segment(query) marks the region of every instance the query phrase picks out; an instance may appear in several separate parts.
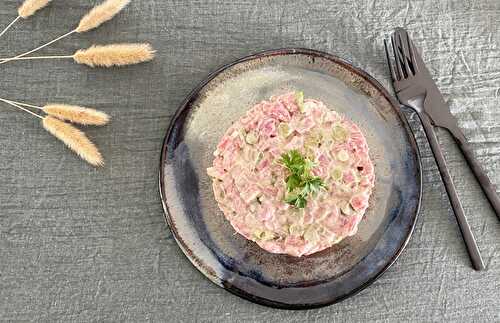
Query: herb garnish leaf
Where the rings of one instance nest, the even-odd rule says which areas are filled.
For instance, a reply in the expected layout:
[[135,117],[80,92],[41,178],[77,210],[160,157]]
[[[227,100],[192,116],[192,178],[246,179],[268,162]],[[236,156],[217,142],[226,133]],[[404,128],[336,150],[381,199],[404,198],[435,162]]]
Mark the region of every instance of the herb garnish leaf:
[[289,170],[290,174],[285,180],[288,193],[285,198],[285,202],[294,206],[297,208],[304,208],[307,204],[307,196],[313,194],[317,194],[321,188],[325,188],[325,184],[320,177],[314,176],[310,173],[311,169],[314,167],[314,163],[300,154],[300,152],[296,150],[291,150],[287,153],[282,154],[280,162]]
[[304,112],[304,93],[301,91],[297,91],[299,92],[295,92],[295,96],[296,102],[300,112]]

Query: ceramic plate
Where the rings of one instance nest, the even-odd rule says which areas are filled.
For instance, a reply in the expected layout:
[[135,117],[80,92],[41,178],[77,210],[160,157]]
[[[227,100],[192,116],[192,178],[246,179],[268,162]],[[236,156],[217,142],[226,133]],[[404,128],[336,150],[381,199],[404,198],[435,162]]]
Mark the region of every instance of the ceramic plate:
[[[408,241],[413,229],[419,209],[421,193],[421,175],[419,153],[412,133],[398,106],[383,87],[366,73],[337,57],[325,53],[307,49],[281,49],[261,53],[243,58],[221,68],[209,76],[182,103],[172,121],[163,145],[160,169],[160,189],[167,222],[179,246],[195,267],[216,284],[237,295],[257,303],[275,307],[299,309],[323,306],[349,297],[373,282],[396,260]],[[337,245],[318,253],[301,258],[268,253],[235,232],[218,207],[212,193],[211,179],[205,174],[213,159],[212,153],[225,130],[255,104],[274,95],[294,90],[303,90],[306,98],[316,98],[358,124],[366,136],[375,167],[376,181],[369,207],[356,235],[345,239]]]

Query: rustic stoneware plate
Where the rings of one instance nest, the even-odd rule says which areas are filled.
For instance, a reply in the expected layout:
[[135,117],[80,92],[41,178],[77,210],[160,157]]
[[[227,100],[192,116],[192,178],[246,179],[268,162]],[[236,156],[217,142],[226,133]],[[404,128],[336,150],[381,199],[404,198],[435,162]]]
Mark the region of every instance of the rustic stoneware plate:
[[[396,260],[408,241],[415,223],[420,203],[421,191],[421,174],[419,154],[413,135],[399,108],[383,87],[366,73],[337,57],[325,53],[307,49],[280,49],[248,56],[221,68],[212,74],[195,89],[180,106],[170,126],[163,145],[160,169],[160,189],[167,222],[179,246],[195,267],[213,282],[235,294],[257,303],[275,307],[297,309],[323,306],[345,299],[372,283]],[[376,181],[369,207],[357,234],[324,251],[303,258],[268,253],[236,233],[218,208],[212,192],[211,180],[206,174],[206,168],[210,166],[217,143],[227,128],[255,104],[274,95],[281,94],[293,90],[303,90],[306,97],[319,99],[358,124],[366,136],[375,166]]]

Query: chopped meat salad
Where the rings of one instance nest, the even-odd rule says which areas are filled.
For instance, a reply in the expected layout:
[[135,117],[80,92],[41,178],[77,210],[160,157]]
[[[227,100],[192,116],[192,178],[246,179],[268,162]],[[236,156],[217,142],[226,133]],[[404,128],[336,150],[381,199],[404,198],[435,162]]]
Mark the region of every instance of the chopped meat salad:
[[246,238],[255,242],[262,248],[272,253],[285,253],[297,257],[314,253],[329,247],[354,234],[368,206],[368,201],[374,185],[374,167],[369,157],[367,142],[358,126],[325,106],[322,102],[312,99],[304,99],[302,92],[295,92],[273,97],[256,105],[226,131],[215,150],[213,166],[207,169],[207,173],[213,180],[213,192],[220,208],[235,230]]

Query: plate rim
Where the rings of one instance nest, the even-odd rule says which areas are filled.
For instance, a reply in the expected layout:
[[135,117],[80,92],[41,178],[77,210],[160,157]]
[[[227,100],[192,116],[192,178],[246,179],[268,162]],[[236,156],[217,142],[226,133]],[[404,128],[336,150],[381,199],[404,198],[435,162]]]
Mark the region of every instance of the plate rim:
[[[178,246],[194,267],[213,283],[235,295],[257,304],[281,309],[304,310],[328,306],[342,301],[360,292],[372,284],[384,274],[396,261],[409,243],[420,214],[423,189],[422,177],[423,173],[421,155],[414,132],[409,123],[398,102],[381,83],[372,76],[346,59],[323,51],[300,47],[286,47],[261,51],[245,56],[220,66],[210,73],[192,89],[179,105],[169,123],[162,145],[160,158],[158,186],[165,220],[170,231]],[[189,103],[195,101],[203,88],[222,72],[236,65],[244,62],[267,57],[286,55],[298,55],[312,55],[330,60],[363,78],[378,90],[390,104],[402,122],[409,135],[410,143],[415,152],[418,180],[418,199],[413,222],[410,227],[404,240],[397,251],[382,269],[373,277],[347,294],[335,298],[328,302],[315,304],[289,304],[273,301],[250,294],[234,286],[228,287],[212,272],[193,259],[195,257],[178,237],[176,232],[172,228],[172,223],[165,193],[164,176],[164,165],[166,160],[168,141],[179,116],[189,107]]]

